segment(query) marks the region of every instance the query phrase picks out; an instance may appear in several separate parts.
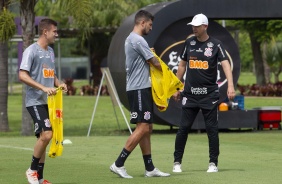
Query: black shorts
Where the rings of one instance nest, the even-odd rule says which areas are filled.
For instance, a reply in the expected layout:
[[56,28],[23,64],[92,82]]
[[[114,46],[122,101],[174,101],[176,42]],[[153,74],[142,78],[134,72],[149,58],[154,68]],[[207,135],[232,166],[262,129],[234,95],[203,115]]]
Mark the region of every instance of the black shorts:
[[153,122],[153,100],[152,95],[151,88],[144,88],[146,89],[141,89],[137,90],[127,91],[128,101],[129,101],[131,117],[130,118],[130,123],[134,124],[142,122],[151,123]]
[[32,118],[34,122],[34,128],[35,136],[39,137],[39,136],[42,131],[42,130],[47,131],[52,131],[51,123],[49,119],[48,106],[49,105],[38,105],[36,106],[32,106],[26,107]]
[[217,126],[218,118],[218,110],[219,92],[213,92],[211,93],[206,95],[192,96],[186,96],[188,97],[183,96],[182,101],[182,112],[180,125],[182,126],[186,126],[191,127],[200,109],[202,111],[205,121],[206,126]]

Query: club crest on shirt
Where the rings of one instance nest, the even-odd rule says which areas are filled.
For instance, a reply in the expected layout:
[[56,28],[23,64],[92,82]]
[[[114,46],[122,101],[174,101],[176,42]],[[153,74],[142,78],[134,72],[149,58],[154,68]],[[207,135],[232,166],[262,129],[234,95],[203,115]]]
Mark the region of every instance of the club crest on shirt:
[[51,127],[51,123],[50,123],[49,119],[46,119],[44,120],[45,124],[46,127]]
[[205,50],[204,55],[208,57],[212,56],[212,52],[214,50],[211,48],[205,48]]
[[151,117],[151,112],[147,111],[145,112],[144,113],[144,118],[145,120],[149,120]]

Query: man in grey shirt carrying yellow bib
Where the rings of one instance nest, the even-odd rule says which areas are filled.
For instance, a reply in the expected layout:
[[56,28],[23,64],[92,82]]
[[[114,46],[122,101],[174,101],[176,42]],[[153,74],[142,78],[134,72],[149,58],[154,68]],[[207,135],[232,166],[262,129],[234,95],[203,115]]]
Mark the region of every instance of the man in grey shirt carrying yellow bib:
[[124,164],[126,159],[139,143],[141,149],[145,166],[145,177],[161,177],[170,176],[170,174],[162,172],[154,167],[151,155],[151,147],[150,138],[152,130],[153,114],[153,102],[151,89],[150,72],[149,62],[161,71],[161,67],[159,61],[154,56],[148,44],[142,36],[148,34],[152,29],[152,23],[154,18],[148,11],[140,10],[135,16],[135,25],[133,30],[127,38],[125,42],[126,68],[126,89],[130,108],[131,118],[130,122],[136,125],[136,129],[129,137],[125,145],[117,159],[110,167],[111,171],[123,178],[132,178],[132,176],[128,175],[125,169]]
[[48,19],[42,19],[40,22],[38,27],[39,31],[39,40],[25,49],[20,67],[19,78],[22,82],[26,84],[26,93],[25,104],[27,109],[34,121],[34,130],[35,134],[38,138],[34,147],[34,151],[30,168],[26,172],[26,176],[30,184],[52,184],[48,181],[43,179],[43,174],[46,152],[46,148],[52,138],[52,127],[49,118],[47,102],[47,95],[52,95],[56,94],[56,87],[61,87],[64,91],[68,90],[66,84],[60,82],[56,76],[55,67],[55,58],[53,49],[47,45],[55,43],[55,40],[58,35],[57,32],[57,24],[54,20]]

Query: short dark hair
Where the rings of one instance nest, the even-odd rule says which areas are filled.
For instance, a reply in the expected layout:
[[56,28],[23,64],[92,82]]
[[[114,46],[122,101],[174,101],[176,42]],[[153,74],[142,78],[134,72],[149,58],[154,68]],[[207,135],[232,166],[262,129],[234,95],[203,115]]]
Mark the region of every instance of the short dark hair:
[[150,13],[149,12],[144,10],[141,10],[137,12],[135,16],[135,25],[139,24],[142,19],[145,19],[145,21],[154,20],[154,16]]
[[43,34],[43,30],[46,29],[48,30],[49,29],[51,25],[57,26],[57,22],[51,19],[47,18],[43,19],[39,22],[38,28],[38,32],[40,36],[41,35]]

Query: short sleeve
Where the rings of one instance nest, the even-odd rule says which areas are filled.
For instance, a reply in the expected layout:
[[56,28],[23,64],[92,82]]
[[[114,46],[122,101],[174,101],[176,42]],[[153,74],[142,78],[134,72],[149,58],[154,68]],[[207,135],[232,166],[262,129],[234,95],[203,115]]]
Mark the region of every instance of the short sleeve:
[[218,52],[218,61],[220,61],[220,62],[224,60],[228,60],[228,58],[225,50],[221,42],[220,41],[217,45],[219,51]]
[[187,39],[184,44],[184,46],[180,55],[180,58],[185,61],[187,61],[187,46],[188,48]]
[[27,49],[23,52],[22,62],[21,60],[20,70],[25,70],[29,72],[30,72],[31,67],[34,59],[34,53],[31,51],[33,50]]
[[154,56],[151,50],[148,45],[148,43],[144,40],[146,39],[139,39],[141,40],[137,42],[137,44],[136,48],[138,51],[143,57],[146,61],[152,58],[153,56],[154,58]]

